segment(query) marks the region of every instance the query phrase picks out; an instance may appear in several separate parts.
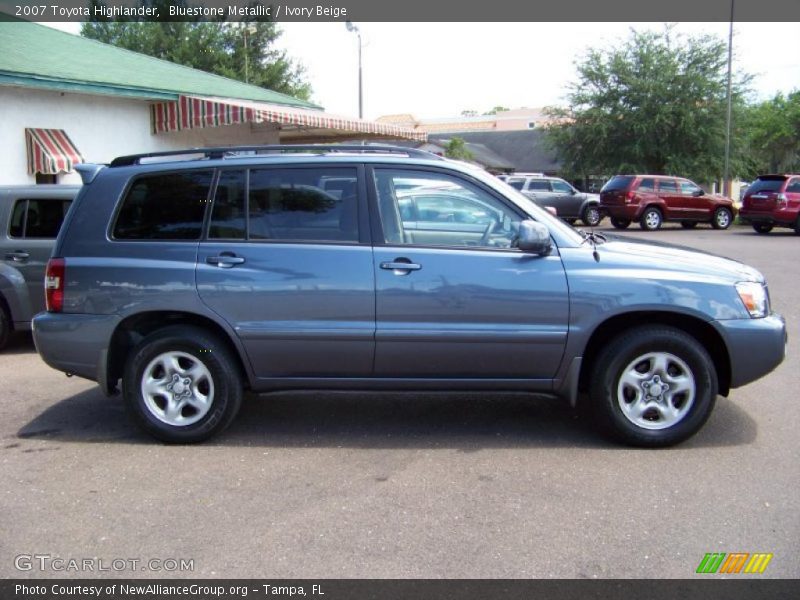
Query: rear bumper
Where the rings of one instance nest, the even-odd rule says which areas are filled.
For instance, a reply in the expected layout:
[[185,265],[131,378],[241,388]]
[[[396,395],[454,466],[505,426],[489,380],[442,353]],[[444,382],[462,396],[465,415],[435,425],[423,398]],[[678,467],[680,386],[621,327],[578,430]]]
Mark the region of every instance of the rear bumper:
[[639,204],[612,205],[600,204],[599,207],[604,214],[612,218],[620,219],[624,219],[632,221],[638,220],[640,216],[641,208]]
[[777,209],[772,211],[754,211],[743,208],[739,212],[739,217],[740,221],[746,224],[768,224],[776,226],[793,227],[797,220],[800,213],[795,211]]
[[774,313],[768,317],[755,319],[739,319],[715,321],[714,324],[725,340],[729,352],[731,373],[731,388],[741,387],[764,376],[776,368],[785,359],[788,338],[784,318]]
[[32,323],[33,337],[36,348],[45,363],[55,369],[95,381],[103,381],[106,373],[107,346],[118,322],[118,317],[111,315],[102,315],[51,313],[44,312],[35,316]]

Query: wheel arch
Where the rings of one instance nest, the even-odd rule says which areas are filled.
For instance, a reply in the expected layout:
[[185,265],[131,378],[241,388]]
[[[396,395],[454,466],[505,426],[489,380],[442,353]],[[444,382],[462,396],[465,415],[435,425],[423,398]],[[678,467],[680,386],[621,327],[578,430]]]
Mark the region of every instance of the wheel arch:
[[243,384],[248,388],[251,375],[244,351],[236,341],[230,331],[209,317],[195,313],[180,311],[148,311],[126,317],[116,327],[110,339],[105,368],[105,378],[100,379],[101,385],[106,393],[110,394],[116,392],[116,383],[122,376],[126,360],[131,350],[148,335],[162,328],[177,325],[190,325],[204,329],[215,335],[224,342],[237,361],[243,377]]
[[679,313],[654,311],[641,311],[618,314],[610,317],[595,328],[585,346],[579,380],[579,392],[588,391],[591,373],[601,349],[610,341],[625,331],[641,326],[652,325],[661,325],[670,326],[682,331],[696,339],[704,348],[711,358],[717,375],[720,395],[727,396],[730,390],[731,376],[730,357],[724,340],[718,331],[707,322],[693,316]]

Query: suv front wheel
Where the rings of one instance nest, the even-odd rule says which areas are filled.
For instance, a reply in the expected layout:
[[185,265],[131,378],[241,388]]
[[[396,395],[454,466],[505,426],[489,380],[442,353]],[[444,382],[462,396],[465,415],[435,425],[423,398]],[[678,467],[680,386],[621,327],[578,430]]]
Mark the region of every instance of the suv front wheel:
[[663,326],[647,326],[630,330],[620,335],[605,347],[594,364],[591,375],[590,392],[591,406],[599,425],[614,438],[628,444],[646,447],[657,447],[673,445],[687,439],[700,429],[710,414],[715,403],[718,387],[716,372],[711,359],[704,347],[693,337],[681,330]]
[[164,328],[149,335],[136,347],[127,360],[123,377],[123,396],[127,407],[138,425],[152,436],[169,443],[190,443],[202,441],[222,431],[233,421],[240,407],[243,393],[238,364],[225,344],[215,336],[198,327],[178,325]]

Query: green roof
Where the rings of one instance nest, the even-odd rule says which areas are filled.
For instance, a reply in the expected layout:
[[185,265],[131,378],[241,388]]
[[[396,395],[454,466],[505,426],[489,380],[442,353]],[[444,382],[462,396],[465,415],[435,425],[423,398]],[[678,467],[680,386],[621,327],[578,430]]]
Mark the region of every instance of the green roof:
[[180,65],[33,23],[22,21],[0,21],[0,84],[36,87],[66,91],[157,99],[176,99],[180,95],[197,95],[249,100],[305,108],[321,108],[313,104],[291,96]]

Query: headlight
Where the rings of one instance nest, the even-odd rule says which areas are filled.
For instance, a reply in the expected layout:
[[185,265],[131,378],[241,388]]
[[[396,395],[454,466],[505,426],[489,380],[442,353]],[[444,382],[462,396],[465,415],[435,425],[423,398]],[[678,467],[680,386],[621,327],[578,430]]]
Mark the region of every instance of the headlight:
[[769,312],[769,304],[766,290],[763,284],[756,282],[740,282],[735,285],[738,294],[750,316],[754,318],[758,318],[767,316]]

